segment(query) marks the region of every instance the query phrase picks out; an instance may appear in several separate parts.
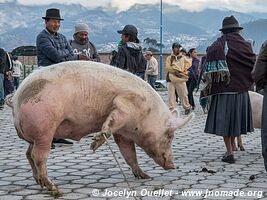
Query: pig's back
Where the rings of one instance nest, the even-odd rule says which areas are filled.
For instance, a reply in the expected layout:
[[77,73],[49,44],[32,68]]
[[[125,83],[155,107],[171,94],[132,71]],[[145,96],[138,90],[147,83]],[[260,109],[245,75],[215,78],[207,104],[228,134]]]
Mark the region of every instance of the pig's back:
[[24,80],[15,94],[13,100],[15,107],[19,108],[23,101],[30,96],[42,91],[47,85],[50,85],[50,90],[54,90],[56,94],[60,94],[59,97],[64,99],[66,95],[72,96],[74,98],[81,98],[89,103],[96,102],[102,103],[101,98],[105,97],[105,100],[109,99],[112,100],[116,95],[127,93],[135,93],[157,102],[161,104],[164,103],[157,93],[146,83],[138,77],[126,71],[107,65],[95,62],[81,61],[70,61],[43,68],[31,74]]

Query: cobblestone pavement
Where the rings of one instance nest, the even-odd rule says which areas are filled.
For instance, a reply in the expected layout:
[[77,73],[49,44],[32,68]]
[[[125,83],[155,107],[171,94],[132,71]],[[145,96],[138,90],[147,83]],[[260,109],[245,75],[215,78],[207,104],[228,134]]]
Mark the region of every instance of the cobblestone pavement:
[[[194,120],[183,129],[177,131],[173,143],[174,162],[176,166],[175,170],[165,171],[160,167],[140,149],[137,149],[138,158],[140,166],[145,172],[151,176],[151,179],[141,180],[136,180],[121,155],[111,138],[110,142],[119,160],[133,190],[131,194],[107,146],[103,145],[95,154],[89,148],[91,141],[91,137],[85,138],[71,146],[57,145],[51,152],[48,161],[48,172],[51,179],[59,186],[60,190],[64,195],[58,199],[79,199],[83,200],[96,199],[126,199],[128,193],[130,200],[135,198],[142,199],[240,199],[263,199],[267,200],[267,176],[263,166],[263,160],[261,154],[260,130],[242,137],[246,151],[238,151],[234,154],[237,160],[236,164],[227,164],[220,161],[225,149],[222,138],[208,134],[203,132],[206,115],[198,107],[195,112],[196,116]],[[13,126],[11,111],[7,106],[2,110],[0,110],[0,191],[0,200],[15,200],[26,199],[24,200],[54,199],[54,196],[48,193],[46,189],[42,189],[37,185],[32,177],[31,170],[25,155],[28,146],[26,142],[19,139]],[[159,92],[166,102],[167,96],[166,92]]]

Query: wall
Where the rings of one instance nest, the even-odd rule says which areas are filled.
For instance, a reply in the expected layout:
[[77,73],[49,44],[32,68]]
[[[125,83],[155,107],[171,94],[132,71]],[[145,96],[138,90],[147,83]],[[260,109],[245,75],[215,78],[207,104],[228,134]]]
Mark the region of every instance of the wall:
[[[26,66],[30,68],[29,70],[26,71],[31,71],[32,67],[32,65],[37,65],[37,57],[35,56],[19,56],[18,58],[24,65],[28,65],[30,66]],[[109,64],[110,62],[110,53],[100,53],[100,58],[102,63]],[[166,77],[166,67],[165,65],[166,59],[169,54],[163,54],[162,56],[163,60],[162,71],[162,79],[165,79]],[[157,60],[159,64],[160,56],[158,53],[155,53],[154,56]],[[199,54],[199,58],[201,59],[201,57],[205,54]],[[23,75],[23,72],[22,73]]]

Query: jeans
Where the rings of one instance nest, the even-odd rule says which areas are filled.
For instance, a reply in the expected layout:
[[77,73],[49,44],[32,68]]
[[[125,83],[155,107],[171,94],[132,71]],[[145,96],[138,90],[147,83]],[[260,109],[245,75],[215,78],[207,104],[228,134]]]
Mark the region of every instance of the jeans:
[[187,81],[188,97],[189,102],[192,107],[195,107],[194,96],[193,97],[193,92],[197,85],[197,80],[193,77],[189,77],[189,80]]
[[264,90],[264,94],[263,103],[262,113],[261,132],[261,137],[262,149],[262,153],[264,161],[264,165],[267,172],[267,85]]
[[134,74],[144,80],[145,76],[145,72],[137,72]]
[[0,105],[4,103],[4,74],[0,73]]
[[16,89],[18,89],[20,82],[20,77],[13,77],[13,82],[15,90]]
[[148,83],[150,84],[152,88],[157,89],[155,88],[155,84],[157,77],[157,75],[147,75]]

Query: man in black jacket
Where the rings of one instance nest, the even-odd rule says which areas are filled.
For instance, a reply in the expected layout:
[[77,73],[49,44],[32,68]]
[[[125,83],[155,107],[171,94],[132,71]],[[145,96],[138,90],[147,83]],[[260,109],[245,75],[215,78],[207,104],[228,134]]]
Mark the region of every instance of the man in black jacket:
[[136,27],[132,25],[127,25],[122,29],[124,30],[119,30],[118,33],[121,34],[122,43],[122,47],[119,48],[118,53],[116,60],[116,66],[120,68],[128,71],[138,76],[143,79],[144,79],[145,72],[146,68],[146,60],[143,55],[142,52],[142,48],[139,43],[139,39],[137,37],[138,32]]
[[255,81],[258,91],[259,91],[263,89],[264,91],[263,106],[262,111],[261,134],[262,150],[262,154],[264,159],[264,163],[266,171],[267,171],[267,86],[266,88],[267,80],[267,41],[265,41],[262,46],[258,57],[254,66],[254,68],[252,72],[252,75]]
[[4,49],[0,48],[0,109],[3,108],[5,95],[4,84],[4,82],[6,74],[9,70],[10,69],[11,61],[7,53]]

